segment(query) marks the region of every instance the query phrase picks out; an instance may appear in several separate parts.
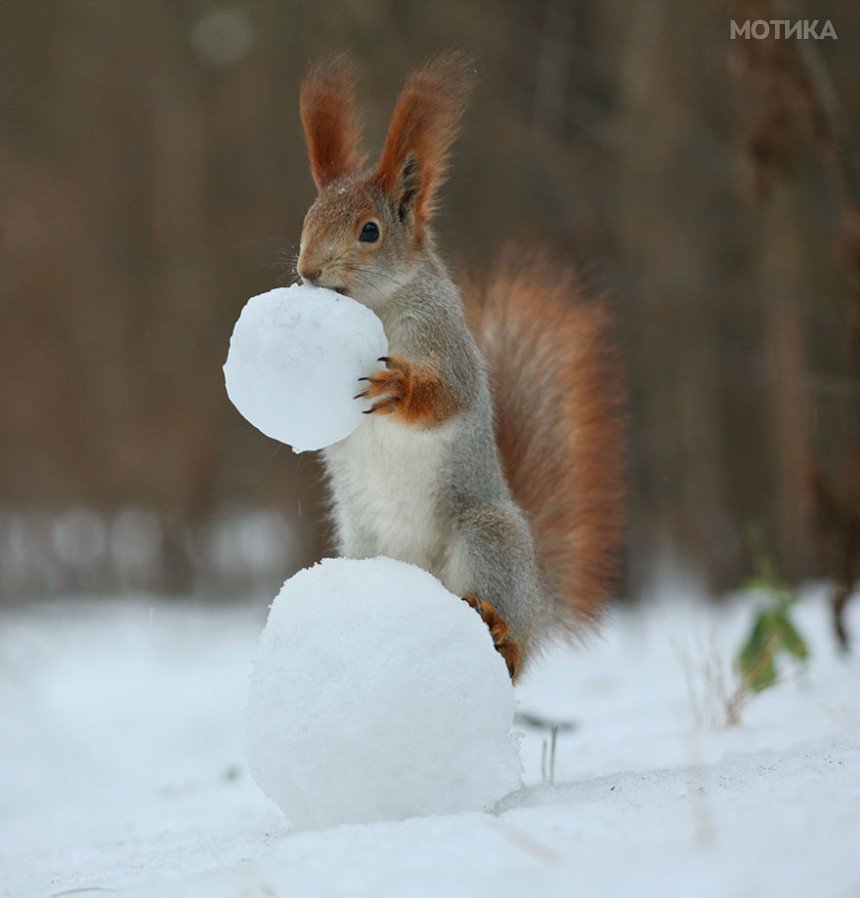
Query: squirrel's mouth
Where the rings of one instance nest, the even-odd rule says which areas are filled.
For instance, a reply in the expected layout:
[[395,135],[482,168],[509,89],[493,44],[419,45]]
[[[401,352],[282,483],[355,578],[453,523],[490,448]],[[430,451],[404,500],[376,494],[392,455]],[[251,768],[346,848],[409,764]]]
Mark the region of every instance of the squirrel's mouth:
[[302,284],[330,290],[345,296],[349,296],[349,294],[346,287],[327,284],[322,282],[320,276],[315,276],[311,277],[298,275]]

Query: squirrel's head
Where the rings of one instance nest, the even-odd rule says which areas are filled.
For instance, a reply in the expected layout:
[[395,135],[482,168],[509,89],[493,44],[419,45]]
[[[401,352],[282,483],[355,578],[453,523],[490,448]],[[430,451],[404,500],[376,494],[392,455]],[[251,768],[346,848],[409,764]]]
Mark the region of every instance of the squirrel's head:
[[378,309],[395,290],[408,282],[431,241],[427,226],[434,210],[434,198],[446,171],[448,152],[454,140],[472,83],[468,58],[457,52],[444,52],[411,74],[399,95],[381,156],[375,167],[368,169],[359,147],[360,131],[357,121],[351,65],[343,55],[329,58],[313,67],[303,81],[301,92],[301,118],[318,196],[305,217],[296,272],[303,281],[342,292],[371,307]]

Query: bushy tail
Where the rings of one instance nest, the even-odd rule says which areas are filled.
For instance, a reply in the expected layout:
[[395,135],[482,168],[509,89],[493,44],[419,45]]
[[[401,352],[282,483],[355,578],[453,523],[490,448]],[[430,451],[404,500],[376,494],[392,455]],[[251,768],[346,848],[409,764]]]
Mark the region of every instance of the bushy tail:
[[525,259],[507,252],[483,282],[464,285],[466,304],[476,338],[489,367],[495,412],[495,430],[504,468],[511,490],[531,522],[545,586],[552,593],[557,624],[576,635],[585,624],[595,621],[613,592],[619,559],[623,516],[623,404],[618,361],[611,342],[607,339],[608,313],[602,302],[585,300],[576,273],[538,254]]

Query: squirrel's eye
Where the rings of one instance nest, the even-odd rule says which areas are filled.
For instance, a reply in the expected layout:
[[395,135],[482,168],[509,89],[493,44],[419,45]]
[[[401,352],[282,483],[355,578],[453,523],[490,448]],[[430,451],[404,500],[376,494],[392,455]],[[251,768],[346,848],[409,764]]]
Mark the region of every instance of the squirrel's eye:
[[363,226],[359,235],[359,241],[371,243],[375,242],[379,239],[380,233],[379,227],[375,221],[368,221]]

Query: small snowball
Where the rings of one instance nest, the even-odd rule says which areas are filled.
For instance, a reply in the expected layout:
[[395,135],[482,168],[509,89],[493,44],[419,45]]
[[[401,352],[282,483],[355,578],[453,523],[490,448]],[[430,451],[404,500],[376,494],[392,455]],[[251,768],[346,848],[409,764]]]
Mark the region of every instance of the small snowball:
[[292,446],[298,452],[323,448],[347,437],[362,421],[362,412],[369,404],[352,398],[360,389],[359,378],[380,367],[377,359],[387,354],[388,348],[382,324],[372,311],[350,298],[322,288],[295,285],[288,288],[279,288],[254,297],[246,304],[234,328],[224,371],[228,395],[241,414],[264,434]]
[[246,721],[246,742],[251,772],[263,792],[273,799],[296,826],[310,828],[486,809],[520,786],[519,738],[510,732],[515,708],[514,692],[505,666],[478,614],[425,570],[387,558],[363,560],[328,559],[289,578],[273,604],[254,659]]

